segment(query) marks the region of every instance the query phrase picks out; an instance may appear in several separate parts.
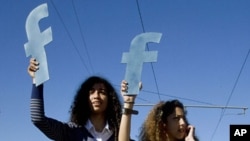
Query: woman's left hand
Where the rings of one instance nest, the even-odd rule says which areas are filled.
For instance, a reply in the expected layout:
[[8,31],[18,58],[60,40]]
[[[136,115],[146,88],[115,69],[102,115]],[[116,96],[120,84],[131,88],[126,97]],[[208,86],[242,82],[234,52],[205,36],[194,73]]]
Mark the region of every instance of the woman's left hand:
[[195,133],[195,127],[191,125],[190,125],[187,127],[189,131],[187,136],[185,137],[185,141],[195,141],[194,137]]
[[136,97],[136,95],[126,95],[126,94],[128,90],[128,84],[124,79],[121,84],[121,93],[123,97],[124,102],[134,102]]

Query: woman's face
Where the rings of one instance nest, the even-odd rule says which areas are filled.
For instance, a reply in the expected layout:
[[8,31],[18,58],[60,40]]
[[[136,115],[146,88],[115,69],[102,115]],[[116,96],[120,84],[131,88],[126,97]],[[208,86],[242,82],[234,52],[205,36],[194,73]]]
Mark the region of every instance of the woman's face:
[[89,94],[89,102],[91,109],[94,114],[98,114],[103,113],[105,112],[108,104],[108,100],[106,86],[105,88],[104,84],[100,83],[97,83],[93,85],[92,89],[90,89]]
[[185,115],[183,109],[182,109],[178,107],[176,107],[174,112],[170,115],[167,118],[167,131],[169,139],[175,141],[173,140],[182,139],[186,136],[187,128],[187,127],[185,119]]

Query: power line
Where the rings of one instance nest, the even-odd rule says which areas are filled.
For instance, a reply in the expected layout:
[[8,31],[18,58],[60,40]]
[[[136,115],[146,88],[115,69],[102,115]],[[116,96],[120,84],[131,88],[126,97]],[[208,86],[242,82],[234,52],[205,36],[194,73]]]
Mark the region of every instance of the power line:
[[83,46],[86,52],[87,56],[90,66],[91,71],[94,72],[94,71],[90,58],[87,46],[83,33],[83,31],[80,24],[79,17],[76,10],[74,0],[71,0],[72,2],[74,13],[76,17],[78,26],[80,30],[80,33],[83,44]]
[[215,105],[207,102],[206,102],[198,100],[188,98],[180,97],[172,95],[162,93],[158,93],[146,90],[141,90],[148,93],[156,94],[169,97],[177,99],[182,99],[183,100],[190,101],[203,104],[210,105]]
[[[145,33],[145,28],[143,23],[142,16],[139,4],[138,0],[136,0],[137,7],[140,19],[143,32]],[[157,82],[155,73],[154,68],[152,62],[150,62],[151,67],[153,72],[154,79],[156,86],[156,88],[159,95],[159,90],[158,83]],[[147,50],[149,50],[148,43],[146,46]],[[160,94],[159,96],[158,94],[159,100],[161,100]]]
[[140,17],[140,20],[142,27],[143,32],[145,32],[145,29],[144,24],[142,18],[142,16],[139,4],[138,0],[136,0],[138,12]]
[[60,21],[61,21],[62,24],[64,28],[72,43],[74,48],[76,51],[78,55],[79,56],[82,63],[89,74],[90,74],[90,72],[87,67],[87,66],[84,61],[84,60],[80,54],[80,52],[76,46],[75,42],[73,40],[72,36],[71,36],[69,31],[66,26],[63,20],[63,19],[60,14],[53,1],[54,0],[50,0],[50,1],[58,16]]
[[[177,99],[181,99],[184,100],[198,103],[202,104],[211,105],[209,106],[214,106],[216,105],[207,102],[193,99],[189,98],[181,97],[176,96],[162,93],[159,93],[147,90],[141,90],[141,92],[143,92],[151,94],[155,94],[159,95],[173,98]],[[146,98],[142,98],[141,99],[140,94],[138,94],[136,99],[138,99],[145,102],[150,103],[151,103],[153,102],[145,99]],[[116,87],[119,87],[120,89],[120,85],[114,84],[112,84]]]
[[[249,49],[247,54],[242,65],[239,73],[237,77],[233,87],[229,96],[226,103],[225,107],[228,106],[229,103],[236,87],[238,83],[240,77],[245,65],[249,55],[250,51],[250,49]],[[226,109],[223,109],[221,113],[221,115],[214,131],[212,135],[211,140],[212,141],[213,138],[218,128],[225,113]]]
[[[245,107],[233,106],[217,106],[219,105],[215,106],[201,105],[184,105],[184,107],[189,108],[212,108],[227,109],[242,109],[244,112],[245,115],[245,111],[249,108]],[[134,106],[153,106],[157,104],[155,104],[134,104]]]

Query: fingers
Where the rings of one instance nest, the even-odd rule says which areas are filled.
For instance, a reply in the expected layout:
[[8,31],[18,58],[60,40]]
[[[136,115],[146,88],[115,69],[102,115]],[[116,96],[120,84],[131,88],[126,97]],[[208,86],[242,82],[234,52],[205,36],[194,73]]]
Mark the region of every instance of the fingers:
[[33,78],[36,77],[34,75],[36,74],[34,74],[39,68],[39,63],[35,60],[37,59],[31,58],[30,61],[28,68],[28,70],[27,70],[30,76]]
[[139,82],[139,90],[142,90],[142,86],[143,88],[142,82]]
[[28,69],[31,71],[35,71],[34,72],[38,70],[39,68],[39,64],[33,57],[32,59],[31,57],[30,62]]
[[[128,82],[125,80],[124,79],[121,83],[121,92],[126,93],[127,93],[128,89]],[[142,87],[142,82],[139,82],[139,90],[141,90],[143,86]]]
[[190,124],[187,128],[188,132],[188,134],[185,138],[185,141],[195,141],[195,136],[194,138],[195,134],[194,131],[195,133],[195,127],[191,125]]
[[128,84],[124,79],[121,83],[121,92],[123,93],[127,93],[128,88]]
[[188,136],[194,136],[195,132],[195,127],[191,125],[190,125],[187,127],[189,131]]

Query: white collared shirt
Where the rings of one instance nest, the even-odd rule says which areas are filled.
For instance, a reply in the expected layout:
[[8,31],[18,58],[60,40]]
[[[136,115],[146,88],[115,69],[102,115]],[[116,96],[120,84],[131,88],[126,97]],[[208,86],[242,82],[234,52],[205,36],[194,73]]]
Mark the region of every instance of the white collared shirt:
[[109,125],[107,121],[106,124],[102,132],[97,132],[94,127],[90,120],[89,119],[85,125],[85,128],[93,135],[96,140],[97,141],[106,141],[112,136],[113,132],[109,129]]

